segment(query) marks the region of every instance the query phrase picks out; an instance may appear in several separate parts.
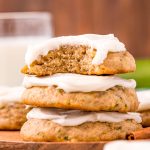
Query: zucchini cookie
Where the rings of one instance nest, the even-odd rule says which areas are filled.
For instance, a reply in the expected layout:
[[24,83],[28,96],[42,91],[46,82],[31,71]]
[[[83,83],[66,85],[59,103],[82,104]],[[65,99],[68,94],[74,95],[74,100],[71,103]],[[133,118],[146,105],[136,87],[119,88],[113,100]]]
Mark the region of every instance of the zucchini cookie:
[[139,103],[136,95],[135,88],[136,84],[134,80],[127,80],[120,78],[116,76],[93,76],[74,74],[63,73],[61,74],[57,74],[50,76],[45,77],[41,77],[25,76],[23,85],[27,88],[22,95],[22,99],[25,104],[34,106],[39,107],[52,107],[68,109],[75,109],[91,111],[107,111],[128,112],[137,111]]
[[22,103],[21,96],[24,90],[24,88],[20,87],[0,87],[0,130],[19,130],[23,124],[26,120],[26,114],[29,112],[30,108],[25,108],[27,107],[23,104]]
[[142,123],[143,127],[150,127],[150,90],[140,90],[142,91],[137,91],[137,95],[140,103],[138,109],[138,111],[141,115],[142,119]]
[[53,38],[39,45],[34,46],[29,48],[26,54],[25,60],[27,65],[22,69],[22,73],[33,75],[41,76],[50,75],[58,73],[72,73],[92,75],[115,74],[131,72],[135,71],[136,67],[135,62],[133,57],[130,53],[126,51],[124,44],[122,43],[112,34],[108,35],[84,34],[86,35],[72,36],[65,36],[61,37]]
[[83,142],[106,141],[122,139],[125,139],[127,134],[133,131],[141,129],[142,127],[140,123],[141,121],[140,115],[136,113],[130,113],[124,114],[113,112],[85,112],[77,110],[73,110],[69,111],[60,109],[38,108],[34,108],[29,112],[27,116],[28,120],[23,126],[21,130],[21,135],[24,141],[34,141],[51,142],[49,141],[58,142]]

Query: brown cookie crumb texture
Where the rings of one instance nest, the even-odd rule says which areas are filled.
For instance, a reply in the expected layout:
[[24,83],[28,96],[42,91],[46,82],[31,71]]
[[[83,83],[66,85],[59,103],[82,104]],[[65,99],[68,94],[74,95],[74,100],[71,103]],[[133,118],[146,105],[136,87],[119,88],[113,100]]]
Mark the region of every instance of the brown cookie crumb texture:
[[135,71],[136,67],[134,58],[133,57],[130,53],[126,51],[122,52],[109,52],[107,57],[104,61],[103,64],[99,65],[92,64],[92,61],[96,53],[96,49],[92,50],[88,47],[84,46],[78,46],[62,45],[58,50],[54,50],[50,51],[49,52],[46,56],[42,56],[37,60],[33,62],[29,69],[26,65],[22,70],[22,73],[33,75],[41,76],[50,75],[57,73],[74,73],[81,74],[94,75],[111,74],[115,74],[131,72]]

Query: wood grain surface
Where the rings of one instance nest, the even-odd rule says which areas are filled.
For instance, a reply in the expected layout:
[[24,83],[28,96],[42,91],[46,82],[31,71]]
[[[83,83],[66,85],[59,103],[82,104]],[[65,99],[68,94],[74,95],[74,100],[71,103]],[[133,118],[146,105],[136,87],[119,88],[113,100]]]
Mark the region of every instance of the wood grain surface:
[[106,142],[98,142],[84,143],[86,142],[78,143],[66,143],[48,142],[26,142],[22,141],[22,140],[18,131],[0,131],[0,150],[102,150],[105,143]]
[[7,12],[40,11],[44,11],[52,13],[53,17],[53,22],[55,31],[54,32],[56,36],[65,35],[77,34],[90,33],[96,33],[103,34],[114,33],[119,39],[125,43],[128,50],[136,57],[150,57],[150,43],[149,45],[150,37],[150,0],[43,0],[0,0],[0,12]]

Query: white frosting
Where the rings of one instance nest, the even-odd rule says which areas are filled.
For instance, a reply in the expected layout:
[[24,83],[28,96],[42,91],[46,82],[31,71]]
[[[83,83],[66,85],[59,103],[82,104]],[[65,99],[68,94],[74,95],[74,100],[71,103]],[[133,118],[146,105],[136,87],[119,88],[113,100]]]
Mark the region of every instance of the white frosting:
[[0,87],[0,103],[11,102],[21,102],[21,96],[23,92],[25,89],[22,87]]
[[143,141],[145,140],[141,141],[126,141],[120,140],[122,141],[116,141],[110,142],[104,145],[104,146],[103,150],[149,150],[150,148],[150,142],[148,141]]
[[51,120],[54,122],[63,126],[76,126],[82,124],[86,122],[97,122],[95,121],[104,122],[120,122],[128,119],[132,119],[136,121],[137,123],[141,123],[142,120],[141,119],[140,115],[137,113],[126,113],[126,114],[115,112],[88,112],[77,110],[66,110],[62,109],[46,108],[33,108],[27,115],[27,119],[34,119],[32,118],[39,119],[44,119]]
[[58,89],[62,89],[66,92],[83,92],[100,91],[104,91],[117,85],[124,87],[131,88],[135,88],[136,84],[135,80],[132,79],[128,80],[123,79],[116,76],[93,76],[76,74],[68,73],[60,73],[50,76],[43,77],[29,76],[25,76],[23,83],[23,85],[27,88],[29,88],[33,86],[50,86],[56,85]]
[[140,103],[139,106],[138,111],[150,110],[150,90],[143,90],[141,91],[137,91],[137,93],[138,99]]
[[38,59],[42,54],[42,56],[46,55],[50,50],[60,49],[58,48],[62,45],[84,45],[88,46],[91,50],[96,49],[96,54],[92,62],[92,64],[101,64],[107,56],[108,52],[117,52],[124,51],[126,50],[124,44],[119,41],[118,38],[114,37],[114,35],[112,34],[105,35],[89,34],[83,34],[85,35],[71,36],[66,36],[58,37],[50,39],[47,41],[38,45],[36,45],[29,47],[26,54],[25,59],[26,64],[30,67],[30,65],[33,61]]

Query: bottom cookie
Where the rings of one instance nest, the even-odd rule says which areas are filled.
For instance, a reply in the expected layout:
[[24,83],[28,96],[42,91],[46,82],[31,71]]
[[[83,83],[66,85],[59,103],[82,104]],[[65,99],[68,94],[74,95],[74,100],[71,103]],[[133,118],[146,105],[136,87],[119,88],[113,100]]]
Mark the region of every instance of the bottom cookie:
[[15,102],[7,102],[9,103],[4,103],[0,104],[0,130],[19,130],[23,124],[26,120],[26,115],[30,109],[28,108],[23,104]]
[[127,134],[133,131],[138,130],[142,128],[141,124],[136,123],[134,120],[127,120],[117,123],[94,122],[87,122],[77,126],[63,126],[53,122],[49,120],[39,119],[29,119],[23,126],[21,129],[21,135],[23,139],[23,140],[28,141],[47,142],[53,141],[54,142],[86,142],[103,141],[107,141],[121,139],[125,139]]

